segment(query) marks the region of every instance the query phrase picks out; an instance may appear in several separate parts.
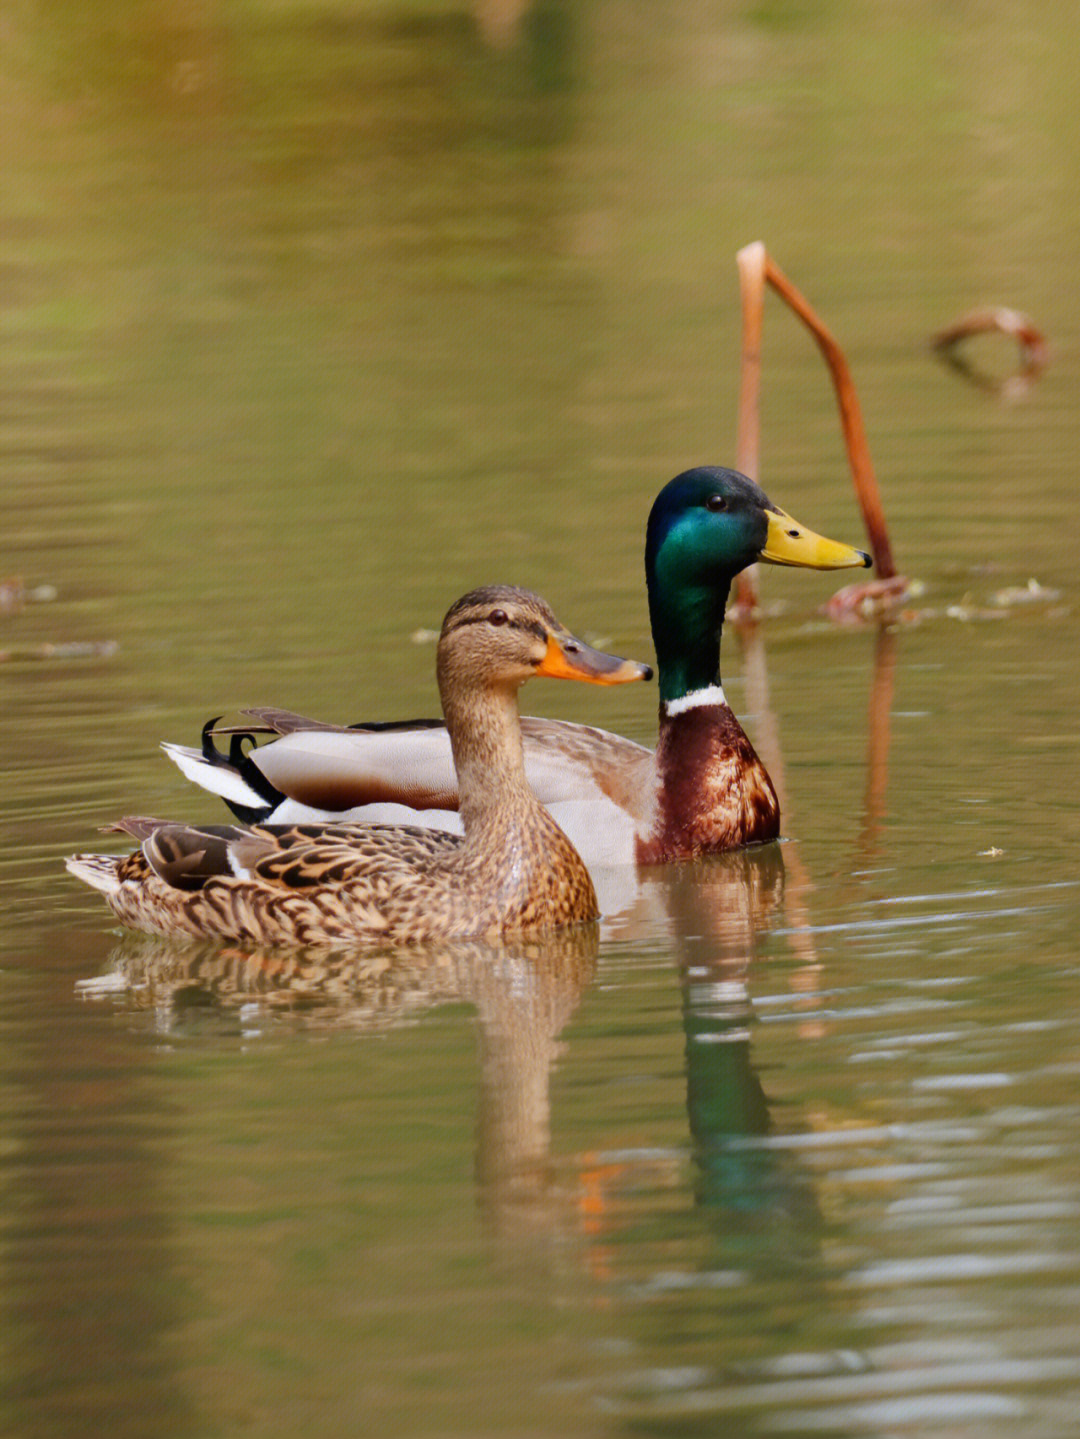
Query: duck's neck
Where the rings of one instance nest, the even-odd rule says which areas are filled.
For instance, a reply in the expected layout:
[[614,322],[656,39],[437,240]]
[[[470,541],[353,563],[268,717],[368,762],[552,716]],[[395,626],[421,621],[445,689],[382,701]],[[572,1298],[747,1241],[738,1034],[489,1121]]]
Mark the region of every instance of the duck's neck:
[[543,811],[526,782],[516,689],[461,688],[442,699],[458,779],[460,812],[467,842],[481,830],[522,825]]
[[483,921],[480,929],[522,926],[548,928],[568,922],[595,919],[598,913],[595,891],[583,861],[548,811],[541,805],[526,780],[516,687],[479,688],[466,679],[444,686],[440,672],[440,690],[458,779],[459,805],[465,840],[444,863],[452,870],[461,892],[475,895]]
[[652,583],[649,592],[651,626],[656,652],[662,713],[672,714],[698,703],[724,703],[720,673],[720,643],[729,586],[681,586],[671,589]]

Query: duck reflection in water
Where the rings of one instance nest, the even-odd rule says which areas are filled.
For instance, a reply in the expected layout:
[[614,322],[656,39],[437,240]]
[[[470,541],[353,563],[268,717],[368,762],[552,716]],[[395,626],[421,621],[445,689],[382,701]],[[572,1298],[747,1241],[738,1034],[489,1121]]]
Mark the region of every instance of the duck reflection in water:
[[[800,963],[791,980],[813,1009],[819,966],[808,907],[813,884],[796,846],[790,846],[793,884],[785,896],[784,854],[780,846],[772,845],[692,867],[673,876],[664,893],[674,932],[678,934],[686,1056],[688,1114],[697,1167],[697,1196],[701,1204],[765,1214],[782,1209],[816,1213],[816,1204],[801,1174],[793,1174],[784,1154],[743,1142],[767,1135],[771,1127],[768,1102],[750,1058],[752,1004],[747,983],[749,967],[772,914],[784,906],[791,949]],[[892,629],[877,627],[868,714],[865,799],[851,867],[856,870],[871,861],[878,848],[887,792],[891,709],[895,685],[896,635]],[[752,627],[740,633],[750,706],[761,719],[760,748],[772,773],[786,813],[790,813],[778,728],[769,704],[765,653],[760,631]],[[803,1024],[804,1033],[812,1037],[817,1027]]]
[[[599,941],[596,925],[496,943],[461,941],[383,951],[264,951],[202,943],[182,944],[159,937],[126,935],[112,952],[110,973],[79,985],[87,999],[122,995],[134,1007],[153,1010],[160,1033],[215,1029],[254,1034],[281,1026],[376,1035],[417,1020],[435,1006],[463,1002],[475,1006],[480,1050],[476,1161],[478,1203],[491,1233],[514,1239],[558,1240],[583,1225],[585,1211],[565,1164],[551,1154],[551,1081],[562,1034],[594,977]],[[783,898],[783,863],[780,847],[773,845],[674,868],[658,868],[644,874],[645,900],[666,910],[679,959],[686,1039],[687,1099],[702,1203],[716,1202],[716,1149],[732,1134],[760,1134],[768,1127],[767,1106],[751,1062],[746,974],[757,940]],[[621,1171],[584,1154],[579,1168],[618,1191]],[[603,1242],[603,1202],[585,1221],[587,1247]]]
[[589,925],[497,942],[455,941],[382,951],[260,951],[203,943],[185,945],[159,937],[127,935],[111,954],[111,972],[78,986],[87,999],[123,994],[131,1005],[155,1010],[158,1028],[165,1033],[219,1025],[264,1031],[277,1021],[322,1031],[346,1029],[374,1035],[415,1020],[437,1005],[467,1003],[476,1008],[480,1049],[480,1073],[476,1168],[481,1209],[493,1230],[516,1236],[564,1230],[555,1209],[570,1211],[565,1196],[558,1198],[550,1158],[550,1078],[560,1035],[593,978],[599,942],[597,926]]
[[[769,1099],[754,1060],[753,969],[767,932],[782,914],[785,946],[795,963],[787,972],[787,985],[800,996],[798,1018],[788,1031],[796,1042],[813,1040],[821,1030],[816,1011],[822,978],[812,913],[813,882],[797,845],[771,844],[675,866],[637,870],[634,892],[624,913],[604,922],[604,939],[631,935],[634,923],[647,922],[653,934],[664,934],[679,970],[685,1062],[687,1114],[693,1154],[695,1204],[710,1217],[726,1261],[738,1258],[765,1268],[817,1249],[822,1223],[810,1175],[791,1149],[762,1144],[774,1127]],[[871,863],[878,851],[887,800],[891,710],[895,681],[897,635],[881,625],[874,636],[874,662],[868,710],[865,797],[850,862],[852,873]],[[681,1181],[666,1160],[626,1158],[632,1140],[613,1161],[595,1155],[589,1172],[597,1273],[608,1272],[607,1245],[625,1209],[621,1198],[647,1186],[667,1188]],[[793,833],[799,829],[789,800],[779,730],[769,702],[766,657],[760,628],[740,629],[749,711],[756,716],[755,743],[774,780]],[[788,1235],[788,1243],[777,1245],[777,1226]],[[784,1131],[799,1123],[786,1116]]]
[[749,985],[750,968],[771,920],[783,903],[785,872],[781,846],[772,845],[685,868],[665,892],[674,928],[681,935],[678,948],[687,1090],[686,1101],[695,1170],[695,1200],[700,1207],[723,1212],[726,1243],[730,1241],[733,1216],[766,1219],[772,1225],[782,1216],[805,1218],[817,1208],[802,1171],[790,1168],[790,1155],[744,1141],[764,1138],[772,1128],[769,1103],[754,1063],[751,1042],[753,1016]]

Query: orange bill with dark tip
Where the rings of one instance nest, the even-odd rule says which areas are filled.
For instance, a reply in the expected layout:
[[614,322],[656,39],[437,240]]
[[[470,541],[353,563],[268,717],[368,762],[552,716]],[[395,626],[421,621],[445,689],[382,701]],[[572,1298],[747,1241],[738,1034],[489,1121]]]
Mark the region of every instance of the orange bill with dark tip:
[[650,679],[653,671],[649,665],[621,658],[593,649],[569,633],[549,633],[546,654],[536,670],[537,675],[610,685]]

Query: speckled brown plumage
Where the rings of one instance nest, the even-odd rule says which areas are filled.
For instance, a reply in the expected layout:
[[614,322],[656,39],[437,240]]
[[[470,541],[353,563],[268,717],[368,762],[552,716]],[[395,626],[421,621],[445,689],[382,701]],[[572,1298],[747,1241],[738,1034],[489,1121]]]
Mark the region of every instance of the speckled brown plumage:
[[[543,929],[597,917],[595,894],[584,864],[546,812],[540,811],[536,824],[522,825],[515,836],[498,833],[499,850],[481,851],[459,837],[422,829],[374,825],[341,826],[255,827],[230,845],[232,856],[250,872],[250,879],[220,873],[190,892],[171,885],[156,872],[143,848],[113,864],[119,887],[106,898],[123,922],[151,933],[258,940],[272,946],[421,941],[439,937],[489,936],[516,930]],[[155,832],[149,845],[199,832],[172,826]]]
[[779,805],[772,781],[735,716],[726,703],[695,706],[669,718],[662,708],[656,762],[659,780],[655,826],[648,840],[638,839],[638,862],[653,863],[724,851],[777,838],[779,831]]
[[372,825],[225,826],[205,829],[136,819],[121,826],[143,840],[141,849],[124,858],[80,854],[67,862],[71,871],[100,890],[123,922],[153,933],[248,940],[270,945],[386,944],[548,929],[597,917],[596,896],[583,860],[525,783],[516,690],[533,674],[553,674],[607,684],[647,677],[649,668],[598,654],[566,633],[540,597],[508,587],[487,587],[460,600],[446,616],[438,650],[439,686],[460,785],[464,837],[415,827]]

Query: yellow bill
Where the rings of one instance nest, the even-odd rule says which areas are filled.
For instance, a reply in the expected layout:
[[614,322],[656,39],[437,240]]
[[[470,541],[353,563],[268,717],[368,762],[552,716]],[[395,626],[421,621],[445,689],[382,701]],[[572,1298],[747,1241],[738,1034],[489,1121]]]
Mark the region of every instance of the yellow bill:
[[796,566],[827,570],[870,567],[871,555],[847,545],[824,537],[801,525],[785,512],[778,509],[766,510],[768,525],[766,542],[758,557],[763,561],[780,565]]

